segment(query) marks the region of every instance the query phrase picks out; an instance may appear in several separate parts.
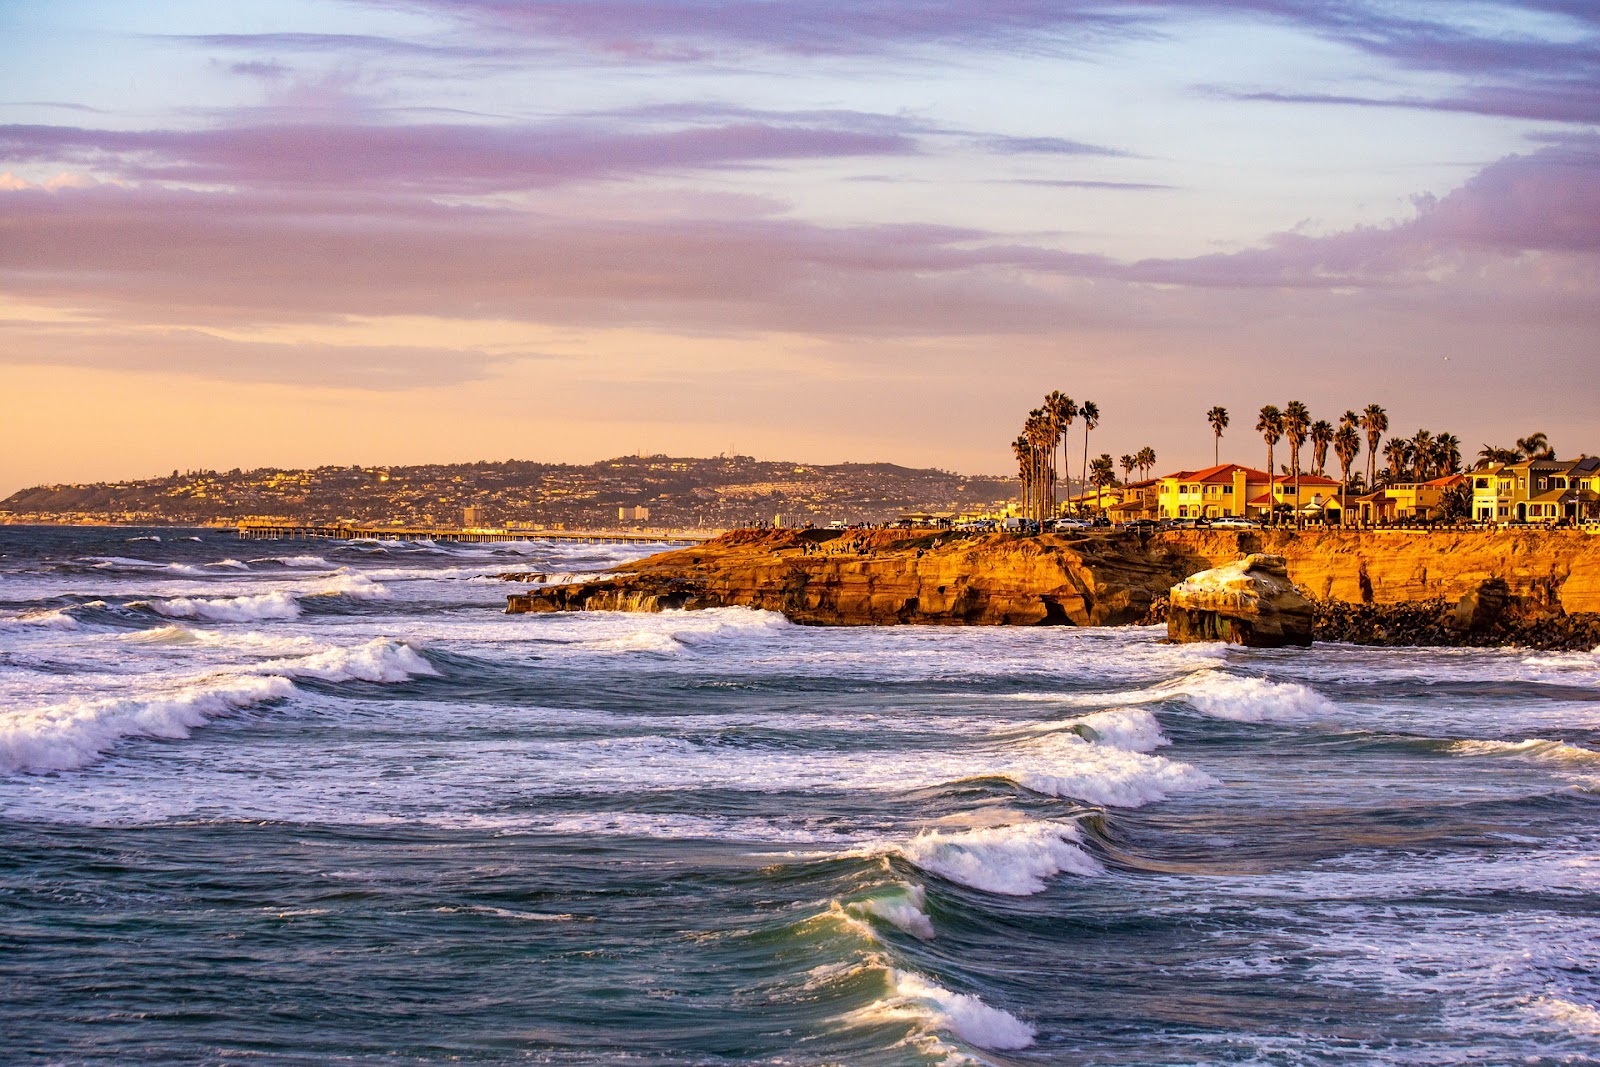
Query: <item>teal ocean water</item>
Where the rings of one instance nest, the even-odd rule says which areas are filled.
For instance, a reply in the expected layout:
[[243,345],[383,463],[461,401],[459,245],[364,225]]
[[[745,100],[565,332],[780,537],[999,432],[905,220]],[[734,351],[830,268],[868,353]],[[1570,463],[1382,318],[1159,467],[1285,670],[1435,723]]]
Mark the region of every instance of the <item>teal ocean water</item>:
[[216,532],[0,528],[0,1055],[7,1063],[1092,1064],[1583,1064],[1600,1062],[1600,655],[1319,646],[1307,654],[1169,645],[1148,629],[815,629],[752,611],[505,617],[499,569],[584,573],[626,560],[621,548],[239,541]]

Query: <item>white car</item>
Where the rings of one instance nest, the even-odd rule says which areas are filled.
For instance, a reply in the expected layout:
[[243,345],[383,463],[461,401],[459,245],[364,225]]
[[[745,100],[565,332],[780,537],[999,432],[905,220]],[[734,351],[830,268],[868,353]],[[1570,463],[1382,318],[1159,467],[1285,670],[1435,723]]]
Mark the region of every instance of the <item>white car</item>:
[[1258,521],[1240,517],[1222,517],[1211,521],[1210,526],[1214,529],[1258,529],[1261,525]]

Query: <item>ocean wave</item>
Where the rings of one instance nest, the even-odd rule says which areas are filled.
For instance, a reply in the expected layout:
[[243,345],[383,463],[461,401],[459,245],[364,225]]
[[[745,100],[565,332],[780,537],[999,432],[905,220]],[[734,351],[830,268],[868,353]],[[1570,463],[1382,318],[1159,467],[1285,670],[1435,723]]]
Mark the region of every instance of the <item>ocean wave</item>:
[[856,1014],[863,1021],[895,1020],[912,1023],[919,1034],[930,1036],[937,1031],[949,1033],[969,1045],[980,1049],[1000,1051],[1024,1049],[1034,1043],[1036,1028],[1005,1011],[991,1007],[975,995],[955,993],[913,972],[887,969],[890,991],[886,997]]
[[1236,675],[1213,669],[1198,671],[1184,679],[1156,688],[1181,695],[1195,710],[1210,717],[1240,722],[1269,722],[1302,720],[1311,716],[1336,714],[1336,706],[1309,687],[1290,682],[1276,682],[1257,677]]
[[9,771],[46,772],[84,767],[123,739],[133,737],[177,739],[189,737],[191,730],[221,715],[294,693],[294,684],[284,677],[238,676],[223,681],[187,686],[162,694],[88,700],[76,699],[41,708],[0,714],[0,766]]
[[1555,996],[1546,996],[1538,999],[1528,1006],[1529,1013],[1548,1022],[1553,1023],[1573,1034],[1583,1036],[1600,1036],[1600,1008]]
[[335,565],[320,556],[298,555],[283,557],[273,556],[250,559],[248,563],[252,565],[265,564],[288,568],[313,569],[334,569]]
[[417,675],[438,673],[413,648],[393,639],[380,638],[352,648],[335,649],[295,659],[273,660],[231,675],[192,679],[157,691],[110,698],[70,700],[38,708],[0,713],[0,769],[33,773],[76,769],[86,766],[124,739],[137,737],[175,739],[188,738],[193,729],[231,712],[296,694],[295,680],[398,682]]
[[203,567],[208,568],[243,570],[250,570],[248,564],[239,560],[230,558],[217,561],[209,562],[202,565]]
[[68,607],[48,610],[25,611],[17,615],[0,618],[0,626],[22,626],[61,630],[70,630],[79,629],[81,624]]
[[730,607],[691,611],[675,611],[618,615],[629,628],[626,632],[587,640],[582,646],[586,651],[617,653],[647,652],[655,654],[674,655],[703,646],[719,646],[728,639],[764,635],[784,630],[793,625],[779,613],[739,607]]
[[1600,760],[1600,751],[1554,740],[1533,738],[1515,742],[1492,740],[1462,740],[1449,743],[1448,750],[1453,754],[1478,757],[1521,757],[1547,762],[1570,764],[1594,763]]
[[1044,891],[1047,878],[1064,873],[1092,876],[1104,873],[1100,864],[1080,847],[1081,831],[1070,821],[1050,820],[971,829],[957,832],[924,831],[898,850],[902,856],[922,870],[980,891],[1011,896],[1028,896]]
[[1148,753],[1172,743],[1162,732],[1154,715],[1141,709],[1125,708],[1097,712],[1074,718],[1063,725],[1088,740],[1133,752]]
[[923,887],[904,883],[896,884],[870,896],[850,902],[842,906],[845,912],[859,918],[863,915],[876,917],[905,932],[923,940],[932,940],[935,935],[931,920],[925,911],[925,891]]
[[147,606],[150,610],[167,617],[226,622],[259,621],[269,619],[293,619],[299,617],[301,609],[298,599],[290,592],[277,592],[217,598],[200,598],[182,597],[159,601],[137,602],[133,606]]
[[400,682],[416,676],[437,676],[439,672],[409,645],[391,638],[376,638],[360,646],[334,649],[300,658],[268,661],[257,665],[255,670],[263,674],[328,681]]
[[1071,798],[1102,806],[1135,808],[1158,802],[1175,793],[1217,785],[1215,778],[1186,763],[1106,744],[1092,743],[1070,733],[1048,734],[1020,746],[1011,761],[995,770],[1028,790],[1046,795]]

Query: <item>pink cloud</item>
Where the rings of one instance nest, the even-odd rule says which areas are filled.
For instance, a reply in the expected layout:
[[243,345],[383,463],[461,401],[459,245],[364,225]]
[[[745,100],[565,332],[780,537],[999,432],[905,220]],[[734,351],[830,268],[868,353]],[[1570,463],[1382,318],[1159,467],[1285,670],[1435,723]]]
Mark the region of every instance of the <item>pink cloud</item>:
[[585,179],[623,178],[641,173],[755,165],[783,160],[915,153],[916,141],[905,133],[780,125],[745,121],[712,126],[638,132],[617,132],[574,123],[539,126],[292,124],[197,130],[114,131],[51,126],[0,126],[0,157],[17,162],[69,162],[110,171],[137,180],[236,185],[313,185],[347,189],[390,187],[451,193],[486,192],[544,187]]

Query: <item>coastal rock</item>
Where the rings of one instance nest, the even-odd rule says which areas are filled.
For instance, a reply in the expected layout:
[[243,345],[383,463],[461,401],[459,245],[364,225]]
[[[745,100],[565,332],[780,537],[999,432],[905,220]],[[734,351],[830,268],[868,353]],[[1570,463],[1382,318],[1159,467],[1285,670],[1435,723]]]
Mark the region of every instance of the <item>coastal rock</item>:
[[1489,579],[1461,597],[1448,624],[1455,630],[1470,633],[1483,633],[1492,628],[1500,619],[1506,608],[1509,598],[1509,587],[1503,579]]
[[1191,576],[1170,591],[1168,614],[1168,638],[1179,642],[1222,641],[1252,647],[1310,646],[1312,640],[1313,606],[1290,582],[1285,559],[1276,555],[1252,554],[1236,562]]

